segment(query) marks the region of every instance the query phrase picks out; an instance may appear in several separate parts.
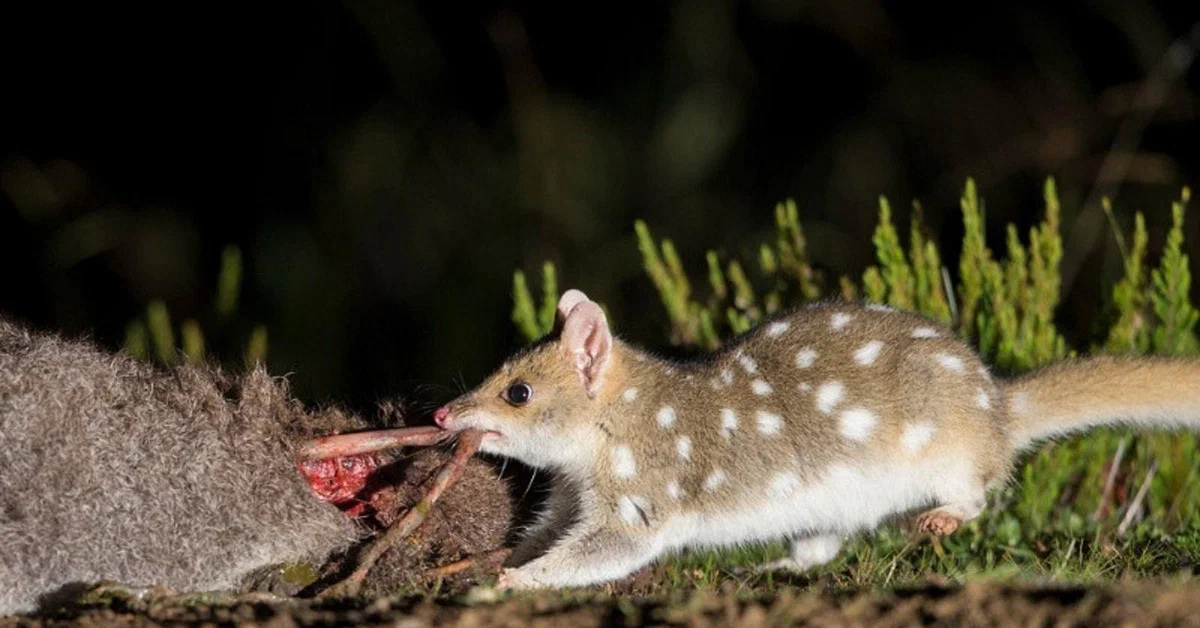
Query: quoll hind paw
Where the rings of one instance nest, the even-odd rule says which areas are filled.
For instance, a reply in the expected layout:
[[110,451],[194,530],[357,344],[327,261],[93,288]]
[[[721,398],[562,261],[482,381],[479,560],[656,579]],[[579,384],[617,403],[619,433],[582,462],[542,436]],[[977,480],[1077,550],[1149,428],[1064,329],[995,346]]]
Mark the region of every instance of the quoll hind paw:
[[962,519],[944,511],[935,510],[920,515],[917,520],[917,528],[918,532],[924,532],[940,536],[946,536],[954,533],[963,523]]

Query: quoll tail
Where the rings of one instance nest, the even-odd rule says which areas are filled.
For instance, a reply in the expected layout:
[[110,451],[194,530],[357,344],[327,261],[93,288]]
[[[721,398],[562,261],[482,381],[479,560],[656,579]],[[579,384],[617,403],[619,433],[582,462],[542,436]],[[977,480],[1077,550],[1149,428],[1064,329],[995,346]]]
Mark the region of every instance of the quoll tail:
[[1010,436],[1015,449],[1024,449],[1038,441],[1103,425],[1122,424],[1155,428],[1200,427],[1200,362],[1166,358],[1096,357],[1058,363],[1036,372],[1010,380],[1005,384],[1010,420]]

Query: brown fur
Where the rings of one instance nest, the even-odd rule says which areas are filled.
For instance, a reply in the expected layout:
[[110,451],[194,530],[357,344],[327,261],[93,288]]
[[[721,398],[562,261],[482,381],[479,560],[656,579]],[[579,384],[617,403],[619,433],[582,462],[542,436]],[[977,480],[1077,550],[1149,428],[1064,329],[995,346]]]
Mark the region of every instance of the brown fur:
[[[550,421],[549,432],[576,440],[586,438],[603,472],[589,473],[602,502],[626,493],[660,494],[669,479],[677,478],[692,507],[720,513],[743,496],[737,491],[707,495],[701,485],[713,467],[726,471],[730,481],[751,490],[783,461],[795,457],[801,469],[820,470],[833,463],[869,455],[884,458],[894,455],[904,421],[932,418],[940,435],[922,455],[938,455],[952,448],[976,458],[976,471],[982,484],[1005,476],[1011,457],[1000,389],[977,356],[952,333],[916,315],[892,311],[878,311],[851,304],[817,305],[785,319],[792,325],[783,335],[769,339],[761,326],[704,360],[680,363],[657,358],[619,341],[614,343],[612,362],[602,390],[593,402],[579,388],[571,365],[561,359],[555,343],[544,343],[509,360],[476,391],[448,406],[461,415],[481,408],[509,428]],[[836,420],[816,410],[814,397],[821,382],[839,380],[847,391],[837,410],[864,405],[879,417],[879,425],[865,443],[851,443],[838,433]],[[611,446],[627,443],[637,461],[647,461],[631,481],[620,480],[606,470],[613,464]],[[515,379],[532,383],[539,400],[516,409],[500,397],[504,389]],[[782,438],[761,436],[755,428],[755,412],[761,409],[784,416]],[[737,446],[721,437],[718,408],[734,409],[739,419]],[[869,340],[885,343],[871,367],[857,366],[852,355]],[[668,433],[654,425],[657,410],[665,405],[676,409],[676,422]],[[691,439],[691,458],[681,475],[675,440],[683,434]],[[962,375],[950,373],[929,358],[942,353],[962,360]],[[829,317],[839,311],[855,316],[844,333],[829,333]],[[795,355],[801,347],[810,347],[821,356],[807,369],[795,368]],[[654,503],[654,518],[665,518],[676,512],[677,506],[664,499]],[[773,388],[770,397],[756,396],[749,384],[760,377]],[[937,328],[937,338],[912,338],[912,330],[923,327]],[[984,411],[975,403],[978,389],[987,392],[993,409]],[[737,358],[748,355],[756,364],[757,375],[748,373]],[[638,391],[632,402],[622,397],[632,387]],[[734,376],[728,385],[721,378],[727,371]],[[804,382],[813,389],[799,390]]]
[[1015,448],[1024,448],[1041,439],[1072,433],[1097,425],[1118,422],[1151,427],[1197,426],[1200,422],[1200,363],[1182,359],[1123,357],[1098,357],[1089,359],[1064,361],[1014,380],[1007,384],[1013,421],[1010,437]]

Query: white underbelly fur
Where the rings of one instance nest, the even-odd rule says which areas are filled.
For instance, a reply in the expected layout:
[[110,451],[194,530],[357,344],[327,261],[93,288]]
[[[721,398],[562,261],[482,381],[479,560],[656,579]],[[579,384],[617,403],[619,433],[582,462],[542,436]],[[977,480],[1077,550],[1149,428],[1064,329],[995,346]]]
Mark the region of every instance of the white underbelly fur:
[[967,460],[951,461],[944,459],[918,463],[906,461],[880,465],[864,466],[834,465],[816,482],[799,484],[784,476],[765,479],[761,498],[746,500],[745,507],[726,513],[694,512],[674,516],[665,522],[655,537],[661,552],[692,547],[720,547],[816,534],[847,534],[874,528],[887,517],[928,506],[937,501],[937,494],[955,494],[955,483],[962,484],[972,475]]

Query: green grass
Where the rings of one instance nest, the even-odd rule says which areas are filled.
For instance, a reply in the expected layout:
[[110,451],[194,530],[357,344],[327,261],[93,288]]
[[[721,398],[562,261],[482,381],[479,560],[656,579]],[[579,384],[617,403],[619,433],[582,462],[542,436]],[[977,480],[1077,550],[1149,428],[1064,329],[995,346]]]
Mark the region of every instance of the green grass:
[[[1196,355],[1198,311],[1189,301],[1190,265],[1184,250],[1183,222],[1189,190],[1170,205],[1171,228],[1157,267],[1148,266],[1145,215],[1137,212],[1129,246],[1106,198],[1103,204],[1124,259],[1125,276],[1113,286],[1111,327],[1088,347],[1068,347],[1055,325],[1054,313],[1060,299],[1061,209],[1053,180],[1045,182],[1043,218],[1023,239],[1015,226],[1007,227],[1004,255],[989,250],[983,229],[983,201],[969,179],[960,202],[964,228],[957,281],[941,262],[944,257],[921,223],[919,204],[914,207],[907,248],[894,224],[891,203],[880,198],[880,221],[873,238],[878,264],[865,270],[859,283],[845,276],[832,283],[813,269],[795,203],[783,202],[775,209],[776,239],[756,246],[757,260],[740,260],[709,251],[693,282],[670,239],[658,241],[644,222],[635,224],[636,238],[648,278],[661,297],[667,324],[665,343],[693,349],[711,349],[784,307],[825,298],[857,298],[918,312],[951,326],[1003,374],[1015,374],[1072,355],[1096,352]],[[731,583],[750,592],[771,589],[778,582],[816,587],[894,587],[926,582],[930,577],[956,582],[972,579],[1047,578],[1075,583],[1193,572],[1200,563],[1200,458],[1195,433],[1141,433],[1104,428],[1084,436],[1045,445],[1021,459],[1008,486],[991,494],[986,512],[952,537],[936,539],[904,533],[904,521],[852,540],[836,560],[797,579],[755,573],[750,567],[784,555],[783,545],[688,553],[663,562],[656,591]],[[536,320],[525,278],[517,273],[514,319],[530,341],[550,330],[543,315]],[[556,282],[541,298],[547,304],[557,291]],[[552,281],[556,273],[549,264],[543,272]]]

